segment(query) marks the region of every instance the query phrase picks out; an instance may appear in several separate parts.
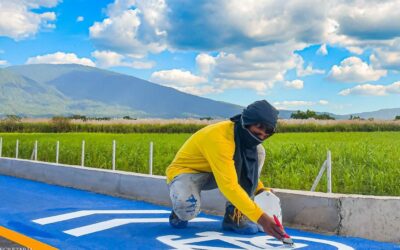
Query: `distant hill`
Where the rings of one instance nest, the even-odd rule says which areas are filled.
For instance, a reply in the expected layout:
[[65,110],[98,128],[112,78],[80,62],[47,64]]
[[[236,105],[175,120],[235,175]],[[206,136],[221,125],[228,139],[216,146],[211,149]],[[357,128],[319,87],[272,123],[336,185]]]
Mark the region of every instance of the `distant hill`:
[[[131,76],[92,67],[74,64],[34,64],[0,68],[0,116],[11,114],[33,117],[49,117],[57,115],[69,115],[73,114],[91,116],[116,117],[129,116],[139,118],[199,118],[203,117],[226,118],[239,113],[243,110],[241,106],[213,100],[181,92],[175,89],[160,85]],[[391,119],[400,114],[400,108],[353,114],[362,118]],[[279,118],[289,120],[292,110],[280,110]],[[327,113],[337,119],[348,119],[350,115],[339,115]]]
[[390,109],[383,109],[376,111],[370,112],[366,112],[351,114],[354,116],[358,116],[361,118],[367,119],[370,118],[386,120],[391,120],[395,118],[396,116],[400,116],[400,108],[392,108]]
[[[379,120],[391,120],[395,119],[395,117],[400,115],[400,108],[393,108],[391,109],[382,109],[377,111],[369,112],[354,113],[354,114],[339,115],[327,112],[315,112],[318,114],[327,114],[333,117],[337,120],[351,119],[350,118],[350,116],[357,117],[357,116],[364,119],[368,119],[371,118]],[[290,117],[292,113],[298,111],[290,110],[280,110],[279,117],[282,119],[290,119]]]
[[[36,64],[30,65],[12,66],[1,70],[20,78],[16,81],[29,81],[36,86],[41,86],[47,100],[53,100],[47,104],[48,110],[43,109],[46,104],[39,92],[32,93],[31,98],[33,106],[38,110],[34,112],[22,107],[2,108],[1,113],[7,114],[13,111],[20,114],[39,116],[46,116],[54,114],[73,114],[89,115],[118,116],[127,115],[138,117],[178,118],[195,117],[206,117],[225,118],[241,112],[243,108],[240,106],[208,99],[181,92],[175,89],[152,83],[135,77],[90,67],[75,64],[65,65]],[[17,101],[25,97],[20,93],[15,93],[12,98]],[[0,79],[3,84],[8,85],[7,78]],[[13,103],[7,103],[8,107]]]

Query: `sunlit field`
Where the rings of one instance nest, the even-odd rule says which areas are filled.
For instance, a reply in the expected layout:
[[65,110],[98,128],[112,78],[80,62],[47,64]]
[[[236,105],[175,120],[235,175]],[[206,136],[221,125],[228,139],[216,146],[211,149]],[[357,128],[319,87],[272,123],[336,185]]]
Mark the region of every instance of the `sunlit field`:
[[[261,178],[267,186],[279,188],[309,190],[322,164],[326,158],[326,153],[328,149],[332,152],[332,179],[333,192],[340,193],[349,193],[400,196],[400,132],[394,132],[331,132],[329,133],[278,133],[263,143],[267,153],[267,157]],[[85,166],[110,169],[112,165],[112,141],[117,140],[116,166],[118,170],[128,171],[140,173],[149,173],[149,142],[154,142],[153,174],[164,175],[166,168],[171,161],[180,147],[191,134],[186,133],[176,134],[162,134],[158,133],[136,134],[86,133],[1,133],[3,141],[2,156],[9,157],[15,157],[16,140],[19,139],[19,158],[30,159],[33,151],[34,141],[38,139],[38,161],[55,162],[56,156],[56,141],[60,141],[60,148],[59,163],[81,165],[81,150],[82,140],[85,140]],[[324,175],[316,191],[326,191],[326,177]]]

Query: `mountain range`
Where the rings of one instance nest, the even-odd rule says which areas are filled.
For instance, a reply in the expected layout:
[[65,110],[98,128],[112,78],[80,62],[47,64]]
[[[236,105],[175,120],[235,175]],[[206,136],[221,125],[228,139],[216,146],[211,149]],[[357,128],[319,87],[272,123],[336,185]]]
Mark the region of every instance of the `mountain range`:
[[[0,68],[0,116],[11,114],[28,117],[50,117],[58,115],[77,115],[109,117],[120,117],[127,116],[139,118],[199,118],[203,117],[226,118],[241,112],[243,107],[229,103],[217,101],[181,92],[175,89],[157,84],[131,76],[87,66],[72,64],[33,64]],[[353,114],[362,118],[391,119],[400,114],[400,108],[395,108],[363,113]],[[280,110],[280,118],[289,118],[293,111],[287,110]],[[329,114],[338,119],[348,119],[350,115],[341,115]]]

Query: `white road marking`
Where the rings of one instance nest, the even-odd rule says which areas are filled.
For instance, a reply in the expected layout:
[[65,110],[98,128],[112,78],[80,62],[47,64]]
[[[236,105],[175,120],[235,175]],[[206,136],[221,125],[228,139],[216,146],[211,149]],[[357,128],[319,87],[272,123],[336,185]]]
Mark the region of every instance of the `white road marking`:
[[[339,250],[355,250],[352,247],[338,242],[307,237],[294,236],[290,237],[295,240],[300,240],[305,242],[295,242],[294,246],[290,247],[285,245],[271,236],[259,236],[247,238],[239,236],[235,236],[225,235],[220,232],[209,231],[205,232],[197,233],[195,237],[189,238],[182,238],[182,236],[172,235],[166,235],[157,237],[157,240],[175,249],[188,250],[202,249],[207,250],[232,250],[240,248],[240,249],[253,250],[263,250],[267,249],[269,250],[278,249],[282,250],[299,249],[309,247],[308,242],[314,242],[334,247]],[[229,246],[224,247],[208,246],[203,244],[210,241],[213,242],[217,241],[229,243]],[[195,243],[203,243],[198,245]],[[235,245],[235,249],[231,247]]]
[[[169,222],[169,218],[131,218],[127,219],[114,219],[101,222],[69,230],[63,232],[77,237],[97,232],[124,225],[134,223],[165,223]],[[192,222],[210,222],[215,221],[217,220],[205,218],[196,218],[194,219],[189,221]]]
[[48,217],[37,219],[32,221],[38,224],[44,225],[72,219],[91,215],[98,214],[169,214],[170,212],[171,211],[163,210],[82,210],[75,212],[67,213],[55,216]]

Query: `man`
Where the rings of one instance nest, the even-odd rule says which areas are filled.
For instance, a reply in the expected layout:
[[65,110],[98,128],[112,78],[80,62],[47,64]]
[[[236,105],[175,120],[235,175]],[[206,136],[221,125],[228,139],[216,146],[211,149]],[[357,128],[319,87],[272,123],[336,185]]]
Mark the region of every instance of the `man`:
[[207,126],[194,134],[185,142],[166,171],[167,180],[170,190],[170,196],[173,207],[170,217],[170,225],[177,228],[185,228],[189,220],[194,218],[200,213],[200,191],[218,188],[228,201],[226,205],[226,210],[222,225],[224,230],[230,230],[242,234],[254,234],[258,232],[257,223],[269,234],[281,240],[285,232],[275,223],[273,218],[263,212],[261,208],[253,201],[254,195],[261,192],[265,189],[259,178],[265,157],[265,151],[261,144],[264,140],[273,135],[277,122],[278,111],[264,99],[251,104],[239,115],[234,116],[229,120]]

